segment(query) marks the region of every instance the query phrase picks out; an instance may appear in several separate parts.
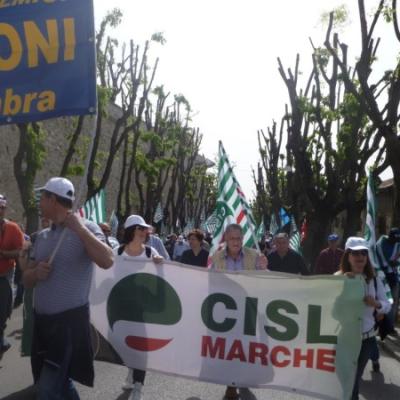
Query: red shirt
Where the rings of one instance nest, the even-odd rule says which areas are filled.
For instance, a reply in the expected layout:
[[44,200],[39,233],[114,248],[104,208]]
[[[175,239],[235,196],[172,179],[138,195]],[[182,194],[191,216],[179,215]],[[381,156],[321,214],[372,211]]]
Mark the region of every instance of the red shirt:
[[316,263],[315,274],[333,274],[339,270],[340,262],[344,252],[342,249],[338,248],[334,251],[328,248],[321,252],[318,258]]
[[[24,238],[23,233],[19,227],[16,223],[5,220],[2,225],[0,232],[0,250],[6,251],[10,251],[19,250],[23,248]],[[15,259],[1,258],[0,256],[0,276],[3,276],[8,273],[11,269],[15,267]]]

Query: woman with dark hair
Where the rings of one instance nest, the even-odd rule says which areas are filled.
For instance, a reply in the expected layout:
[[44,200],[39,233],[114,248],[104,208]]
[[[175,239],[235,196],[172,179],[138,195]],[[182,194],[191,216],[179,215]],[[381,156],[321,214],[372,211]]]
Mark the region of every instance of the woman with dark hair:
[[[150,225],[146,224],[143,218],[137,215],[130,215],[127,219],[124,225],[125,230],[124,233],[121,246],[115,249],[114,248],[115,256],[123,256],[135,260],[139,260],[148,261],[148,259],[152,259],[154,263],[159,264],[164,260],[153,247],[146,246],[147,234]],[[143,386],[146,372],[138,369],[129,369],[125,384],[123,386],[123,390],[132,390],[129,400],[142,400],[143,396]]]
[[351,400],[355,400],[359,399],[359,385],[364,370],[372,352],[376,345],[376,320],[390,311],[391,306],[386,296],[382,282],[375,278],[374,269],[370,261],[368,253],[368,244],[363,238],[351,237],[347,241],[345,247],[345,252],[342,258],[340,266],[340,271],[336,274],[341,274],[353,278],[357,276],[361,276],[365,284],[365,295],[363,300],[365,304],[364,314],[362,320],[362,344],[358,360],[356,376]]
[[183,252],[180,262],[184,264],[193,265],[191,266],[207,267],[208,258],[209,256],[209,252],[202,248],[203,241],[204,239],[204,235],[202,231],[198,229],[194,229],[189,233],[188,238],[190,247],[191,248]]

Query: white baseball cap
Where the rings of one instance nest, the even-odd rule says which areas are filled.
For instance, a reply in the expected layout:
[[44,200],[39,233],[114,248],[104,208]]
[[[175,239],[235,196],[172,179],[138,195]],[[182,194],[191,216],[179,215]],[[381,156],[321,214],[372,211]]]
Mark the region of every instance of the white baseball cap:
[[346,242],[345,247],[346,251],[347,249],[354,250],[367,250],[369,249],[367,241],[365,239],[358,237],[349,237]]
[[65,178],[59,177],[53,177],[47,182],[45,186],[39,189],[41,191],[45,191],[50,192],[59,196],[66,199],[73,201],[75,200],[75,191],[72,182]]
[[125,222],[124,227],[126,229],[133,226],[137,225],[148,228],[151,228],[151,225],[148,225],[142,217],[138,215],[130,215]]

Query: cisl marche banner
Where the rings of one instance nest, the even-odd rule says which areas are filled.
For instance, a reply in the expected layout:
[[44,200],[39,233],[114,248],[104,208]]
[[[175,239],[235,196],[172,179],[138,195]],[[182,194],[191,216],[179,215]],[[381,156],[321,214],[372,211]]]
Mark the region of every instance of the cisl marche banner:
[[122,256],[117,258],[114,267],[108,270],[95,269],[90,298],[92,321],[95,327],[116,351],[126,366],[228,385],[278,389],[295,392],[321,399],[350,399],[361,342],[360,324],[363,307],[363,286],[360,280],[334,276],[300,278],[296,276],[267,273],[223,274],[167,262],[158,267],[152,262],[139,262]]
[[0,4],[0,124],[26,122],[67,115],[75,115],[94,114],[96,110],[96,77],[94,20],[92,0],[2,0]]

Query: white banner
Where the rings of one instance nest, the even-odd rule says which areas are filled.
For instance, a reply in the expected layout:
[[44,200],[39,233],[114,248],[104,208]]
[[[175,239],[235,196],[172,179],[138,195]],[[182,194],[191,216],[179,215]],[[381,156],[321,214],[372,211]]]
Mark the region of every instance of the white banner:
[[361,341],[360,324],[363,307],[363,287],[361,281],[342,277],[305,277],[267,273],[218,273],[199,268],[185,267],[169,261],[158,267],[152,262],[140,262],[117,256],[115,266],[107,271],[96,268],[93,280],[90,303],[93,324],[115,349],[127,366],[227,385],[242,387],[264,387],[296,392],[322,399],[350,399]]

